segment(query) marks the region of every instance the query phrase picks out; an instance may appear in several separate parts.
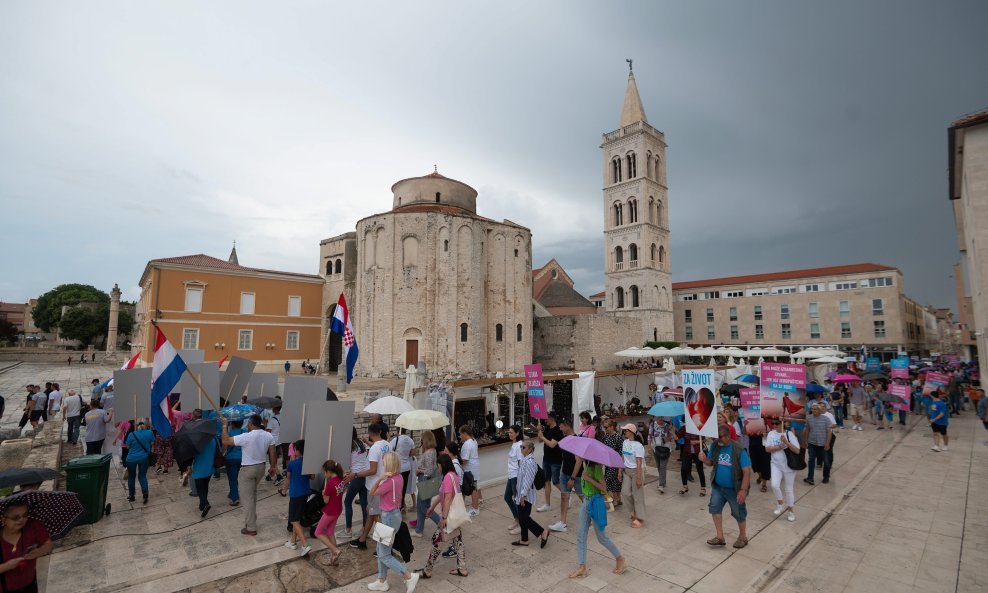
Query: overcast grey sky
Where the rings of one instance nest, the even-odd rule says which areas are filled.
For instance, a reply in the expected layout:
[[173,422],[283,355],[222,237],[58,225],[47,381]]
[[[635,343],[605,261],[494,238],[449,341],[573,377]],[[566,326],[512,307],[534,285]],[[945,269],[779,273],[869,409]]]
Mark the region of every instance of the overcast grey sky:
[[666,134],[673,277],[674,281],[869,261],[897,266],[905,273],[906,293],[927,304],[954,306],[950,266],[959,258],[946,186],[946,129],[952,119],[987,107],[988,3],[980,1],[790,2],[445,2],[341,3],[319,2],[53,2],[9,0],[0,4],[0,200],[5,228],[0,240],[0,301],[26,301],[63,282],[83,282],[108,290],[116,281],[131,300],[147,260],[202,252],[225,259],[235,239],[242,265],[318,273],[318,240],[351,230],[359,218],[391,208],[391,183],[438,169],[479,189],[479,213],[524,224],[533,230],[534,266],[557,257],[586,295],[603,289],[601,134],[616,129],[627,78],[626,58],[634,58],[636,78],[650,123]]

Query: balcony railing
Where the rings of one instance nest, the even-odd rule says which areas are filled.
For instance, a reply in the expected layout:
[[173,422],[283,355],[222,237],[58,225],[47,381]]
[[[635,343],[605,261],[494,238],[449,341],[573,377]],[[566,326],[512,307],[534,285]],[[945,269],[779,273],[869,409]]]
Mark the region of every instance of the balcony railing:
[[629,268],[634,269],[638,267],[638,260],[631,260],[629,263]]
[[615,269],[616,271],[620,271],[624,269],[624,263],[622,262],[616,262],[615,265]]

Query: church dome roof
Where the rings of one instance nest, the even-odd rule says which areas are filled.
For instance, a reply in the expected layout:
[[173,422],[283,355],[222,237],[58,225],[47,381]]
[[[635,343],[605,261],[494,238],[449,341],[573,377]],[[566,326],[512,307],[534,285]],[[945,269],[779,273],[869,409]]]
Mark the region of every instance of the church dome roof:
[[417,206],[416,210],[420,210],[422,206],[427,205],[459,208],[476,214],[476,205],[477,191],[473,188],[466,184],[433,171],[425,176],[407,178],[396,182],[391,188],[393,195],[393,210],[399,210],[411,206]]

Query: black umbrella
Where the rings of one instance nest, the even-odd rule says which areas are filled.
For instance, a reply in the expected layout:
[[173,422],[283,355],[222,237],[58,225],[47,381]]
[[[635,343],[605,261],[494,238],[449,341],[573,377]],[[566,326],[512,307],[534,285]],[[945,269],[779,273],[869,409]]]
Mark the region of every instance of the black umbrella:
[[185,461],[190,459],[203,450],[207,443],[212,439],[217,438],[217,421],[211,418],[187,421],[173,437],[173,452],[176,460]]
[[61,474],[54,470],[47,468],[24,467],[26,468],[16,468],[0,471],[0,487],[12,487],[27,484],[37,484],[48,480],[60,478]]
[[264,396],[252,400],[248,400],[246,404],[254,405],[266,409],[273,409],[274,407],[281,406],[283,402],[279,398]]
[[878,394],[878,399],[883,402],[890,403],[905,404],[908,402],[900,396],[885,392]]
[[31,490],[19,492],[0,500],[0,514],[4,514],[8,506],[15,501],[25,501],[28,506],[28,516],[42,523],[53,540],[63,537],[77,524],[84,514],[84,508],[76,492]]
[[720,387],[720,392],[730,395],[739,395],[740,389],[744,389],[748,388],[748,386],[737,384],[725,384]]
[[888,379],[888,375],[884,373],[880,372],[870,372],[862,375],[861,379],[866,381]]

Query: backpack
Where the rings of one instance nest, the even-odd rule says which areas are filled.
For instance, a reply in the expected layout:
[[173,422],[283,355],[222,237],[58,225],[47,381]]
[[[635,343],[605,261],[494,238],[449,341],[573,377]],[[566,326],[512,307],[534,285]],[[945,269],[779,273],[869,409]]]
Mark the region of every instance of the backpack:
[[534,486],[536,490],[543,490],[545,486],[546,482],[546,477],[542,467],[538,467],[534,479]]
[[471,496],[475,490],[477,485],[475,478],[471,471],[465,471],[463,475],[463,482],[461,486],[461,493],[465,496]]

